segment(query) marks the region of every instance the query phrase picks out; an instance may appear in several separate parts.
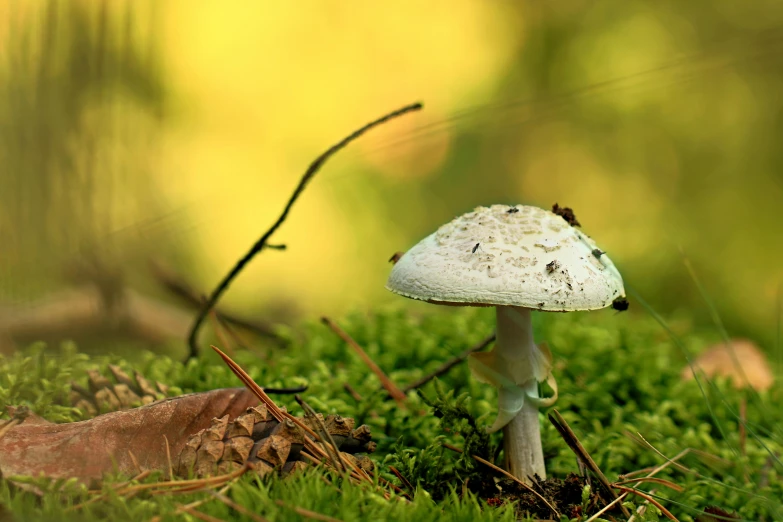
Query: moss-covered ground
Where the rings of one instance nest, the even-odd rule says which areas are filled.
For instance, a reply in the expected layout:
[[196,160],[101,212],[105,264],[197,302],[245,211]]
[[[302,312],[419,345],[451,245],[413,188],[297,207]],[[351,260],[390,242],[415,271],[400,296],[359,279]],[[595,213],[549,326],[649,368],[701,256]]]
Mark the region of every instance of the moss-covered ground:
[[[669,318],[666,329],[651,318],[605,311],[588,314],[534,314],[537,341],[547,340],[554,354],[560,397],[556,405],[610,482],[625,473],[666,462],[658,453],[634,440],[637,433],[669,458],[689,447],[713,456],[691,453],[680,461],[691,471],[669,467],[657,476],[682,485],[681,492],[650,484],[663,504],[682,521],[694,520],[710,504],[738,513],[742,520],[783,520],[783,467],[779,459],[783,448],[783,393],[780,386],[763,395],[737,391],[724,382],[682,382],[679,376],[687,358],[721,338],[713,332],[696,332],[685,319]],[[272,387],[310,385],[303,396],[316,411],[352,416],[371,427],[379,448],[372,456],[387,479],[400,484],[387,468],[391,464],[418,488],[411,502],[384,499],[375,488],[322,479],[317,470],[284,479],[262,480],[246,475],[226,492],[231,499],[269,520],[305,520],[291,509],[293,505],[343,521],[424,520],[498,521],[515,519],[512,505],[490,506],[463,487],[463,480],[474,471],[473,462],[441,447],[444,441],[463,448],[465,439],[443,426],[420,396],[411,391],[407,408],[387,399],[379,381],[344,343],[319,322],[289,331],[288,347],[236,353],[235,358],[260,385]],[[353,315],[337,321],[401,387],[490,334],[495,317],[491,309],[438,309],[427,315],[415,316],[401,308]],[[43,495],[24,492],[4,481],[0,482],[0,504],[18,520],[148,520],[159,514],[162,520],[196,520],[191,514],[175,513],[178,507],[207,494],[113,496],[111,480],[104,485],[108,497],[75,510],[70,508],[88,499],[83,487],[73,483],[35,481]],[[79,420],[81,413],[66,406],[70,380],[85,378],[85,371],[117,358],[89,358],[66,346],[58,348],[33,347],[14,357],[0,360],[0,406],[25,404],[51,421]],[[186,364],[148,353],[131,363],[119,362],[184,392],[236,386],[240,383],[214,353]],[[464,362],[439,379],[439,386],[453,406],[457,397],[480,426],[491,423],[496,392],[472,379]],[[562,477],[578,470],[575,457],[542,412],[542,436],[549,474]],[[253,520],[213,498],[197,509],[220,520]],[[740,452],[738,406],[743,396],[747,399],[747,441],[744,453]],[[275,396],[275,400],[297,414],[302,412],[292,396]],[[434,382],[421,390],[430,400],[437,396]],[[363,397],[359,402],[344,389],[346,382]],[[654,509],[647,509],[647,520],[658,519]],[[499,444],[499,435],[492,435],[491,444]]]

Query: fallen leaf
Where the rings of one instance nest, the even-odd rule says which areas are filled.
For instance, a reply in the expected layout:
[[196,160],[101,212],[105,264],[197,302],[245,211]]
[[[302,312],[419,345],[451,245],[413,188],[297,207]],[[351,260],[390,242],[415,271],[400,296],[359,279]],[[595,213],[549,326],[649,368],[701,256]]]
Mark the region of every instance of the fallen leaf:
[[[725,343],[716,344],[700,355],[693,362],[693,367],[701,370],[709,378],[719,376],[731,379],[737,388],[742,388],[748,385],[759,391],[767,390],[772,386],[774,379],[768,360],[755,344],[748,340],[742,339],[733,339],[729,344]],[[686,380],[693,379],[693,373],[689,365],[681,371],[681,377]]]
[[60,424],[48,423],[36,416],[8,429],[0,440],[0,473],[5,477],[42,475],[52,478],[76,478],[86,481],[102,478],[105,474],[115,472],[135,475],[139,470],[133,460],[134,456],[141,470],[168,469],[166,439],[171,455],[178,455],[191,435],[210,426],[213,418],[226,416],[232,420],[249,408],[258,404],[258,399],[245,388],[229,388],[165,399],[139,408],[105,414],[85,421]]

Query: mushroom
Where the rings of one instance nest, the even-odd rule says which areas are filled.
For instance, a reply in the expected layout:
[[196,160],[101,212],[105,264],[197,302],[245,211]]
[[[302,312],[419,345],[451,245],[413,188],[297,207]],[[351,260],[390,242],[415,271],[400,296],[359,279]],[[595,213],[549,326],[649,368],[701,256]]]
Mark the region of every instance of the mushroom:
[[[538,409],[553,404],[557,397],[556,383],[552,375],[552,356],[545,344],[536,345],[532,334],[531,310],[565,312],[606,308],[625,294],[621,276],[608,256],[587,236],[554,213],[532,206],[494,205],[490,207],[479,207],[441,227],[405,253],[393,267],[385,288],[403,296],[436,304],[463,306],[492,306],[496,307],[497,335],[494,351],[472,354],[469,360],[470,370],[479,381],[494,385],[498,390],[498,414],[489,432],[503,429],[506,467],[515,477],[530,483],[530,477],[546,478],[540,434]],[[554,396],[546,399],[539,396],[538,383],[545,381],[554,389]]]

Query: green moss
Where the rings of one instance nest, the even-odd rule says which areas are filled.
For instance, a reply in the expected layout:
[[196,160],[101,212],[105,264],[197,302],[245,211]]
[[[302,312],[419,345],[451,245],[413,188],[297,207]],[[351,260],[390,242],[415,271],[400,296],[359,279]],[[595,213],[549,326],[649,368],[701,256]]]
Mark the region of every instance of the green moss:
[[[742,394],[722,383],[681,382],[679,374],[686,360],[682,350],[654,320],[609,312],[586,314],[536,314],[537,340],[547,340],[554,354],[560,398],[556,405],[608,478],[665,462],[657,453],[634,440],[637,432],[669,458],[690,447],[716,456],[719,460],[692,453],[681,462],[698,473],[684,473],[673,466],[657,475],[685,487],[682,493],[655,486],[665,505],[683,521],[689,520],[710,503],[739,512],[744,520],[783,520],[780,504],[783,493],[782,467],[769,455],[781,452],[783,412],[780,387],[763,396],[749,395],[747,413],[749,432],[745,456],[739,455],[737,409]],[[379,450],[372,456],[384,471],[392,463],[417,489],[413,504],[384,500],[374,489],[337,482],[339,491],[310,472],[294,479],[264,481],[244,477],[229,493],[234,500],[271,520],[300,520],[299,515],[274,503],[274,499],[346,520],[513,520],[511,509],[488,507],[469,493],[462,498],[462,481],[477,471],[474,462],[441,447],[443,440],[464,448],[468,436],[470,448],[491,460],[500,442],[499,433],[488,437],[478,429],[492,421],[495,405],[495,391],[474,381],[463,363],[441,378],[439,393],[431,382],[421,391],[443,419],[438,419],[420,396],[411,393],[407,409],[387,399],[378,380],[342,341],[320,324],[311,323],[289,334],[289,346],[260,354],[241,351],[235,358],[260,385],[274,387],[310,384],[304,398],[318,411],[352,416],[371,427]],[[398,384],[403,385],[434,370],[442,362],[485,337],[494,327],[491,309],[435,309],[431,315],[414,316],[397,307],[369,314],[355,313],[338,322]],[[113,361],[128,369],[129,365],[111,357],[87,359],[68,346],[51,353],[38,346],[10,359],[0,360],[0,405],[23,404],[57,422],[80,418],[78,412],[63,406],[70,380],[83,380],[87,368]],[[182,520],[182,515],[173,515],[177,503],[187,503],[199,496],[151,497],[142,495],[126,500],[114,497],[73,514],[62,507],[78,502],[83,492],[51,489],[41,499],[2,484],[0,500],[24,520],[89,520],[93,519],[144,520],[163,513],[165,520]],[[205,353],[200,361],[184,364],[147,353],[135,367],[144,374],[185,392],[239,385],[237,380],[213,353]],[[542,436],[549,474],[559,477],[576,470],[576,459],[548,421],[542,421]],[[684,321],[671,322],[686,350],[695,352],[716,339],[714,333],[694,333]],[[199,509],[224,520],[250,520],[212,500]],[[275,398],[296,413],[300,409],[292,397]],[[344,390],[347,382],[363,397],[359,403]],[[396,482],[392,474],[383,477]]]

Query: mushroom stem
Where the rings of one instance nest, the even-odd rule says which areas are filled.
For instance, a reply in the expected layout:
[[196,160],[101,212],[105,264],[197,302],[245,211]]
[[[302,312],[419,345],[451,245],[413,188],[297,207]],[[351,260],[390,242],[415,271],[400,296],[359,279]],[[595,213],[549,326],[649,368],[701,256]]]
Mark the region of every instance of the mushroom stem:
[[[529,484],[531,480],[527,478],[536,475],[541,479],[546,478],[540,431],[538,405],[532,400],[524,400],[522,408],[503,428],[506,467],[512,475]],[[497,335],[495,350],[498,363],[503,363],[512,374],[519,374],[514,370],[524,368],[528,369],[537,367],[541,358],[540,350],[534,342],[530,309],[521,307],[496,306],[497,322]],[[524,390],[526,397],[538,397],[538,382],[534,379],[525,383],[518,383]],[[498,393],[503,394],[505,390],[501,388]]]

